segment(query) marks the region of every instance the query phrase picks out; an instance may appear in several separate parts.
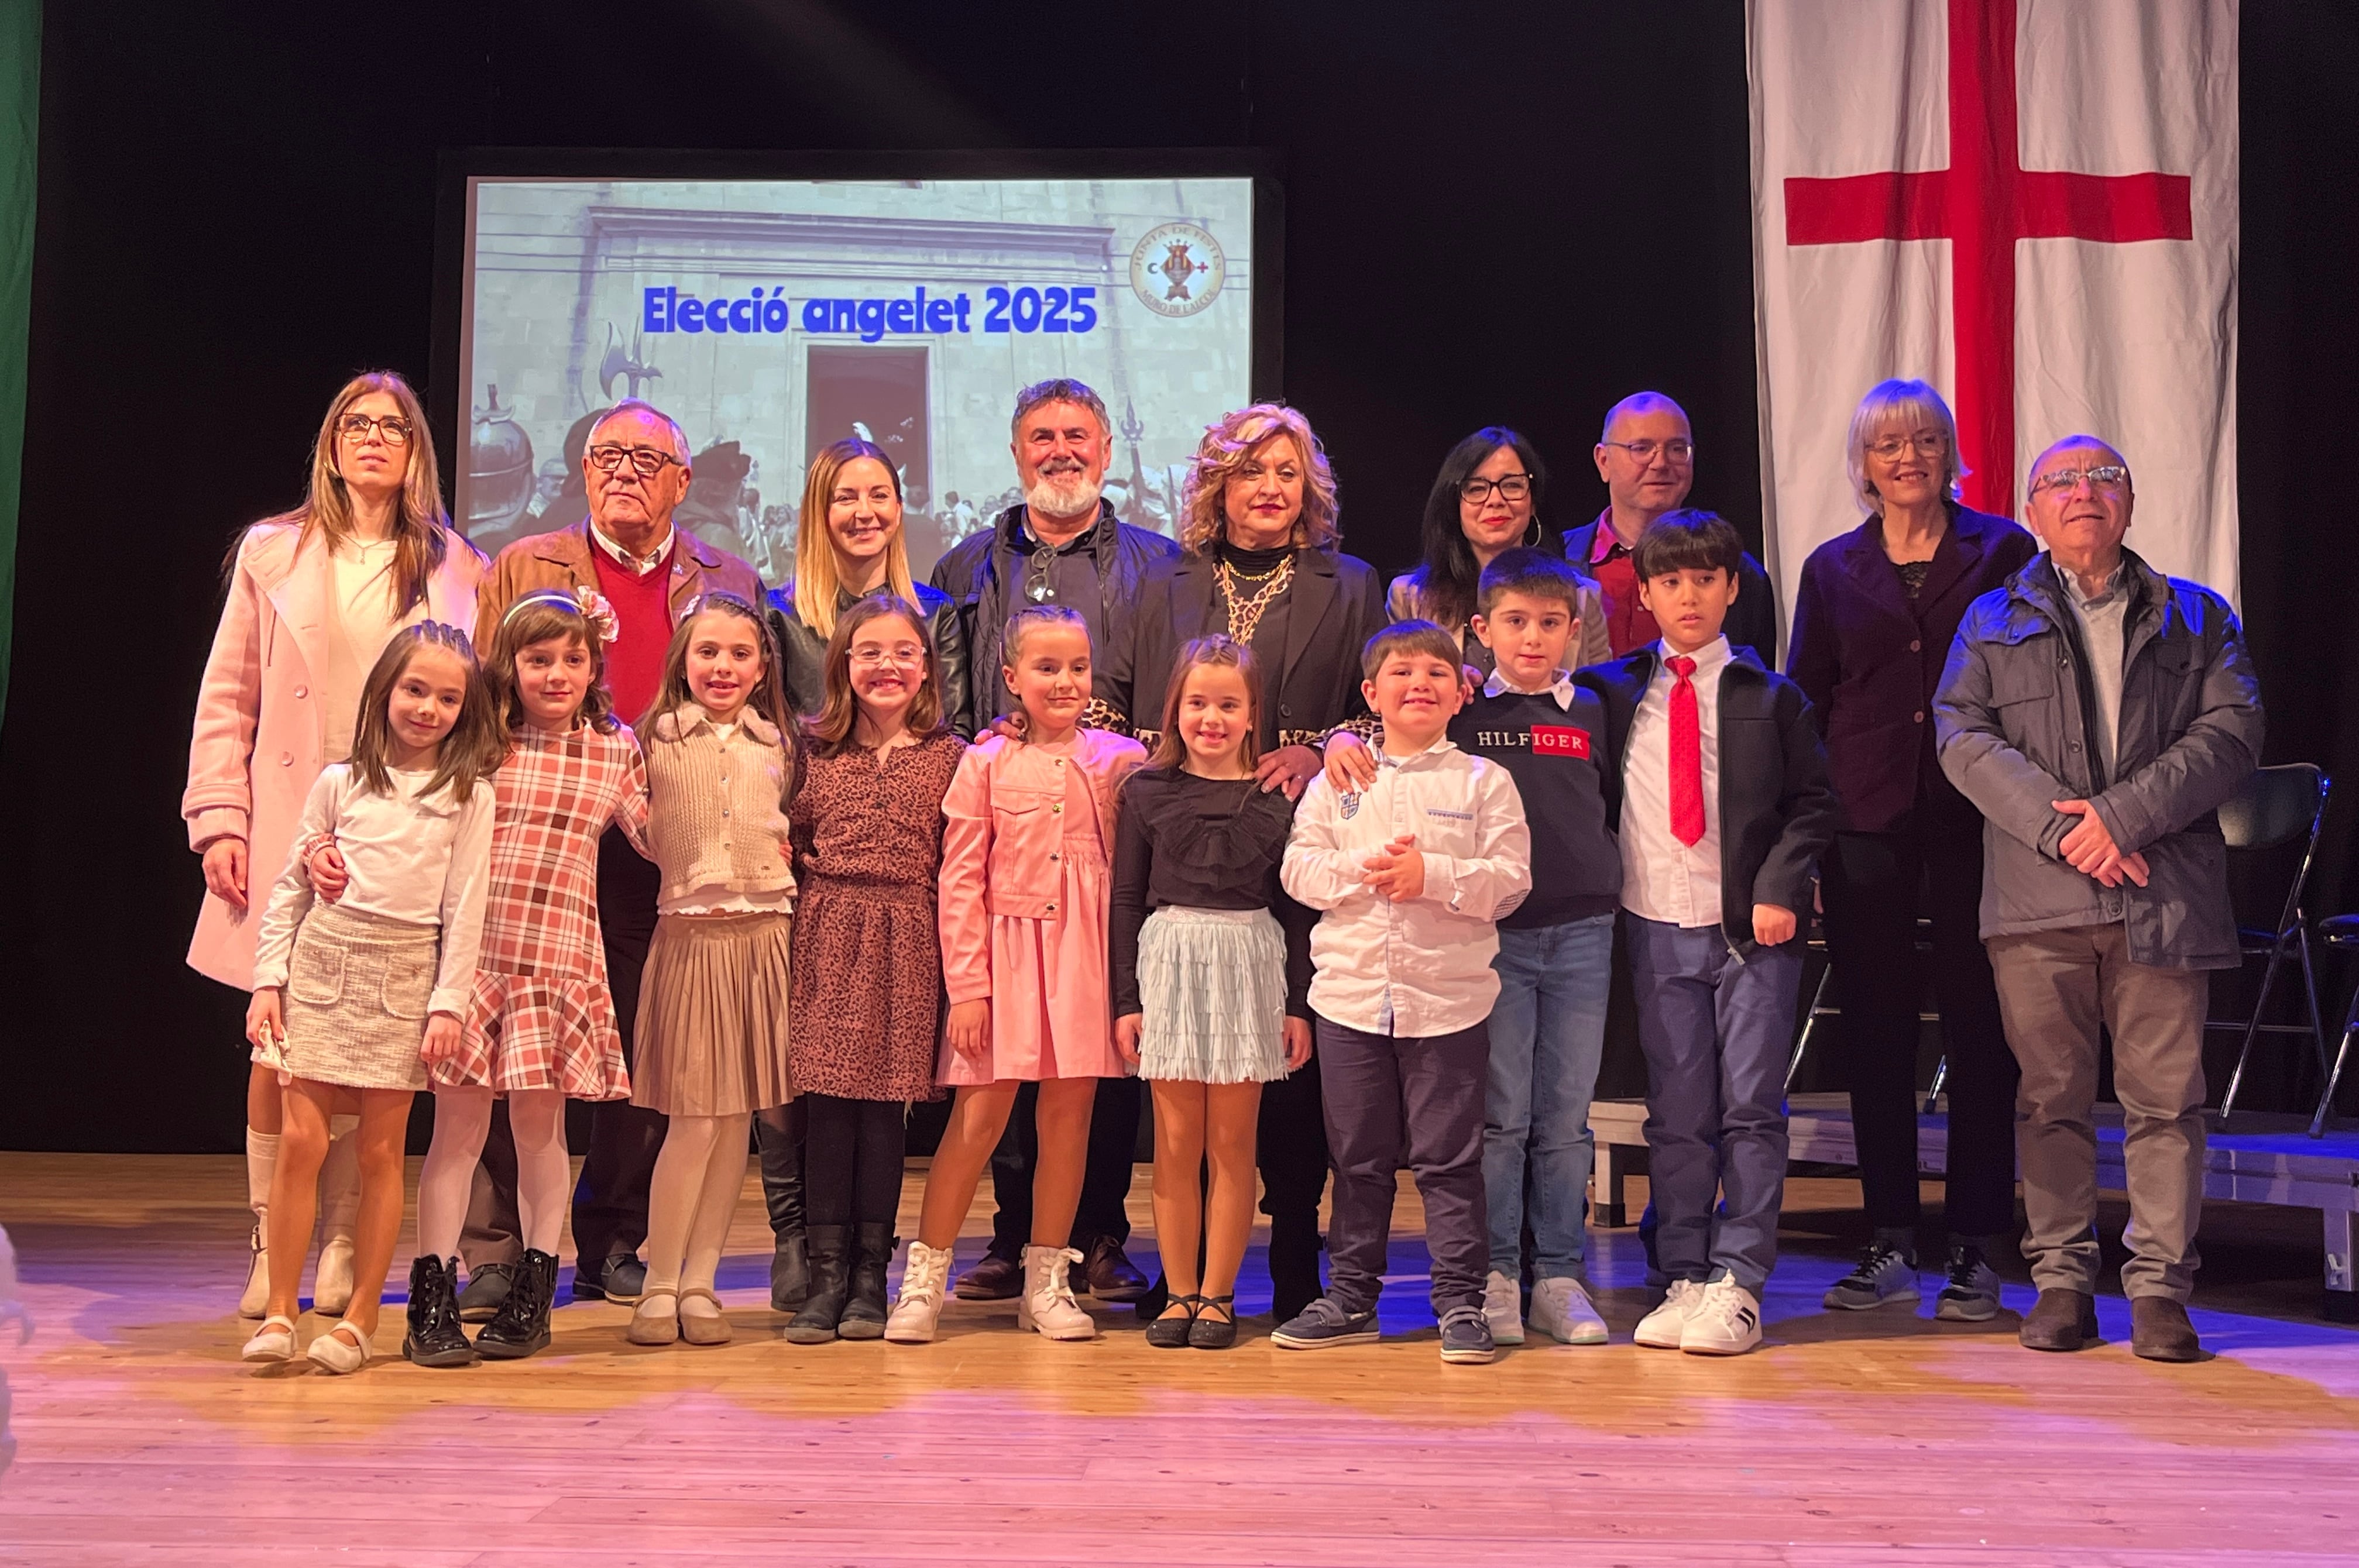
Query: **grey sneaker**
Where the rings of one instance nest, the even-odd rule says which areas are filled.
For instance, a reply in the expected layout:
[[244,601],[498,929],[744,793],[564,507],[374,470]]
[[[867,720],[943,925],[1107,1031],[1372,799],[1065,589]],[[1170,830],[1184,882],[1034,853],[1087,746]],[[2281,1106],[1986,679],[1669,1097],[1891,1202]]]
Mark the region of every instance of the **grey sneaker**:
[[1984,1322],[1995,1317],[2000,1309],[2000,1281],[1978,1245],[1962,1242],[1953,1244],[1946,1271],[1946,1282],[1937,1297],[1935,1317],[1948,1321]]
[[1823,1298],[1824,1307],[1863,1311],[1896,1301],[1918,1301],[1920,1295],[1917,1274],[1918,1263],[1914,1254],[1886,1242],[1876,1241],[1865,1248],[1854,1270],[1828,1290]]
[[1480,1308],[1460,1307],[1452,1309],[1441,1318],[1440,1357],[1444,1362],[1461,1364],[1487,1364],[1495,1360],[1497,1353],[1492,1333]]
[[1375,1312],[1349,1312],[1329,1298],[1321,1296],[1272,1334],[1272,1345],[1288,1349],[1321,1349],[1358,1343],[1373,1343],[1380,1337]]
[[511,1292],[515,1277],[515,1267],[509,1264],[491,1263],[471,1271],[465,1288],[457,1296],[458,1315],[462,1322],[487,1323],[495,1318]]
[[1524,1342],[1525,1333],[1519,1282],[1503,1271],[1493,1269],[1487,1276],[1483,1311],[1495,1345],[1519,1346]]

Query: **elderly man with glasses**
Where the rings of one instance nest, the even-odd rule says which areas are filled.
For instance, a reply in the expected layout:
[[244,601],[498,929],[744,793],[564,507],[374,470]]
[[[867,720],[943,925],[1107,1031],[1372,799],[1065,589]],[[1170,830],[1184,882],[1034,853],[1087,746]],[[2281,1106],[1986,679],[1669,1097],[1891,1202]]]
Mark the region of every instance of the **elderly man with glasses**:
[[[477,598],[476,646],[488,651],[494,632],[516,600],[538,589],[598,593],[611,605],[617,631],[605,648],[606,678],[616,715],[634,725],[654,699],[673,627],[688,607],[707,591],[725,590],[759,605],[763,586],[749,564],[674,526],[672,514],[689,490],[690,448],[679,425],[652,406],[634,398],[605,411],[589,431],[582,463],[589,515],[565,528],[518,539],[503,548]],[[649,1184],[666,1129],[662,1115],[619,1100],[591,1106],[592,1129],[571,1216],[577,1253],[575,1298],[636,1302],[646,1271],[636,1252],[646,1238]],[[611,829],[599,847],[599,908],[609,980],[626,1059],[631,1055],[640,975],[655,924],[658,878],[655,867]],[[462,1249],[470,1281],[460,1305],[470,1320],[489,1317],[505,1295],[516,1250],[514,1148],[503,1116],[487,1141]],[[774,1219],[799,1232],[799,1185],[795,1164],[778,1167],[775,1135],[766,1128],[764,1172]]]
[[1966,611],[1934,702],[1942,771],[1985,817],[1981,930],[1991,957],[2006,1033],[2021,1068],[2017,1131],[2027,1222],[2023,1248],[2039,1293],[2018,1335],[2029,1349],[2077,1351],[2096,1335],[2096,1099],[2102,1026],[2111,1035],[2130,1208],[2122,1284],[2132,1308],[2132,1352],[2149,1360],[2194,1361],[2202,1352],[2184,1306],[2191,1292],[2204,1164],[2201,1042],[2210,972],[2240,963],[2217,810],[2256,768],[2265,727],[2256,682],[2236,617],[2218,593],[2158,572],[2123,545],[2135,505],[2128,464],[2110,445],[2074,435],[2042,453],[2028,479],[2028,524],[2047,548]]
[[[1659,634],[1654,618],[1639,601],[1632,556],[1642,530],[1658,518],[1685,504],[1694,479],[1694,445],[1688,417],[1678,403],[1661,394],[1646,390],[1625,398],[1609,411],[1593,454],[1600,478],[1609,489],[1609,504],[1596,520],[1563,534],[1565,556],[1580,570],[1597,580],[1606,606],[1606,639],[1615,658],[1653,643]],[[1766,669],[1777,667],[1776,600],[1767,573],[1749,552],[1739,568],[1739,592],[1723,626],[1732,648],[1750,647]]]
[[[977,735],[1020,708],[1000,672],[1002,629],[1014,611],[1031,604],[1064,604],[1082,615],[1092,640],[1096,691],[1083,723],[1117,724],[1119,711],[1103,694],[1128,691],[1128,626],[1149,568],[1180,554],[1170,538],[1120,522],[1103,494],[1111,452],[1111,426],[1102,397],[1082,382],[1060,376],[1019,391],[1011,425],[1011,449],[1023,498],[941,557],[930,583],[957,604],[970,657],[967,714],[951,716],[962,730]],[[1136,1302],[1148,1293],[1149,1282],[1123,1251],[1130,1231],[1125,1210],[1140,1117],[1141,1087],[1134,1078],[1102,1079],[1093,1108],[1086,1170],[1071,1243],[1085,1260],[1073,1280],[1104,1302]],[[1022,1283],[1021,1249],[1031,1237],[1031,1161],[1036,1147],[1032,1085],[1021,1094],[992,1166],[997,1210],[988,1255],[959,1281],[954,1293],[965,1300],[1012,1300]]]

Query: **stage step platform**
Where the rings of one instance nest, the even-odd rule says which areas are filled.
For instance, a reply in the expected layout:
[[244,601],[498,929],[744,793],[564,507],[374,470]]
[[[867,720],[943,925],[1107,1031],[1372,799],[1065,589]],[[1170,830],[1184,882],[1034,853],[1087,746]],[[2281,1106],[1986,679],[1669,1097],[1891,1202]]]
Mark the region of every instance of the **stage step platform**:
[[[2359,1225],[2359,1130],[2330,1128],[2321,1139],[2309,1137],[2307,1117],[2239,1112],[2224,1132],[2212,1113],[2207,1141],[2205,1195],[2210,1199],[2319,1210],[2322,1221],[2324,1264],[2322,1316],[2334,1323],[2359,1323],[2359,1279],[2354,1279],[2354,1227]],[[1591,1124],[1596,1145],[1594,1223],[1612,1227],[1636,1222],[1625,1202],[1625,1179],[1634,1169],[1633,1152],[1644,1150],[1645,1102],[1637,1099],[1609,1099],[1593,1103]],[[1847,1095],[1821,1093],[1792,1096],[1789,1104],[1790,1160],[1843,1166],[1857,1162]],[[2122,1110],[2111,1104],[2098,1106],[2098,1183],[2104,1192],[2123,1193]],[[1938,1102],[1935,1113],[1919,1115],[1919,1173],[1939,1177],[1946,1165],[1946,1106]]]

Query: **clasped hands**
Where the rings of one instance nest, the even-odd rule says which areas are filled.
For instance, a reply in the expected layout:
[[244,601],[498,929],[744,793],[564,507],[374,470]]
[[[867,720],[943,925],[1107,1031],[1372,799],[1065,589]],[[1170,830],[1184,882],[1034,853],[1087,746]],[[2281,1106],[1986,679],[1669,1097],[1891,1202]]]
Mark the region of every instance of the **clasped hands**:
[[2149,867],[2141,853],[2122,851],[2091,802],[2082,798],[2050,802],[2053,810],[2080,816],[2080,822],[2069,830],[2058,848],[2060,857],[2075,870],[2089,875],[2107,888],[2117,887],[2125,880],[2142,888],[2149,883]]

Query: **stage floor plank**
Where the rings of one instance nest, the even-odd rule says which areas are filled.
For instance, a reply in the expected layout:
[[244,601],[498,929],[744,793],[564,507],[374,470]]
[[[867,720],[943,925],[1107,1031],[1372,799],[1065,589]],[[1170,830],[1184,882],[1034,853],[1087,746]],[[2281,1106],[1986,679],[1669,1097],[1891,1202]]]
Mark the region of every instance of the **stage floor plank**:
[[[386,1358],[352,1379],[239,1365],[243,1173],[235,1158],[0,1154],[0,1218],[16,1238],[37,1336],[0,1343],[21,1451],[0,1482],[0,1562],[34,1565],[467,1565],[799,1563],[2311,1563],[2359,1562],[2359,1332],[2316,1322],[2317,1232],[2297,1214],[2223,1205],[2210,1211],[2197,1321],[2219,1356],[2196,1367],[2155,1367],[2129,1357],[2124,1302],[2100,1302],[2108,1345],[2076,1357],[2037,1357],[2015,1346],[2013,1311],[1989,1325],[1941,1325],[1897,1305],[1864,1314],[1822,1312],[1818,1296],[1860,1239],[1854,1182],[1799,1177],[1788,1184],[1785,1257],[1767,1302],[1769,1346],[1734,1362],[1636,1350],[1627,1336],[1647,1302],[1635,1236],[1592,1231],[1593,1273],[1616,1343],[1598,1349],[1528,1346],[1487,1368],[1445,1368],[1435,1356],[1414,1193],[1399,1207],[1383,1345],[1307,1356],[1271,1349],[1264,1316],[1230,1354],[1150,1351],[1127,1310],[1096,1309],[1105,1337],[1066,1346],[1012,1332],[1013,1304],[952,1304],[935,1346],[787,1346],[766,1305],[766,1231],[750,1180],[722,1280],[739,1338],[723,1349],[629,1347],[614,1305],[563,1307],[552,1350],[525,1362],[433,1372]],[[1152,1266],[1145,1167],[1132,1194],[1135,1257]],[[1266,1313],[1267,1282],[1256,1252],[1239,1306]],[[2002,1259],[2010,1309],[2028,1303],[2020,1264]],[[967,1235],[987,1233],[988,1184]]]

